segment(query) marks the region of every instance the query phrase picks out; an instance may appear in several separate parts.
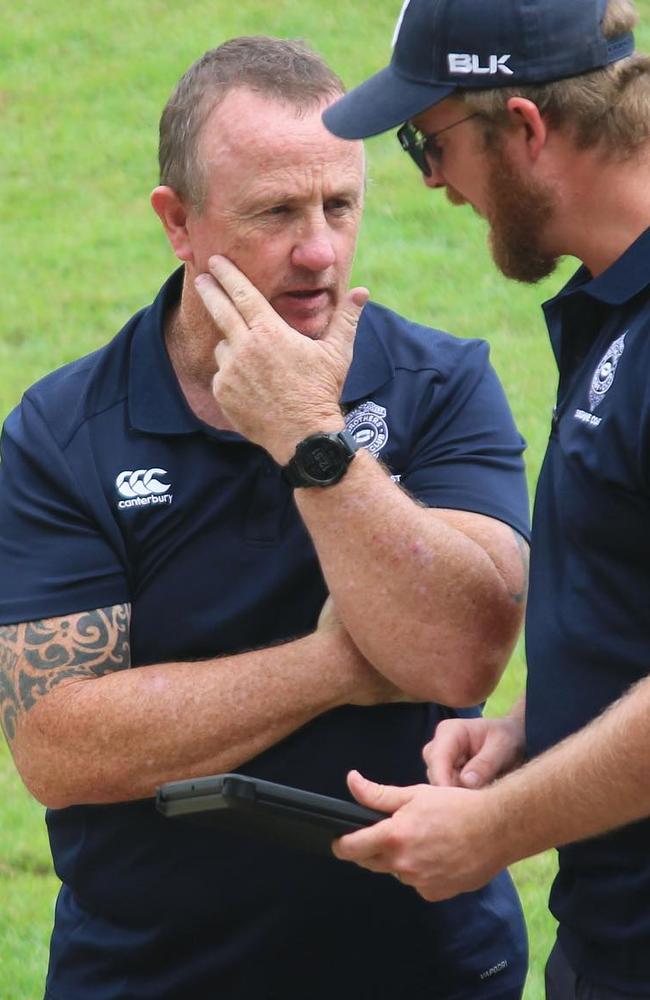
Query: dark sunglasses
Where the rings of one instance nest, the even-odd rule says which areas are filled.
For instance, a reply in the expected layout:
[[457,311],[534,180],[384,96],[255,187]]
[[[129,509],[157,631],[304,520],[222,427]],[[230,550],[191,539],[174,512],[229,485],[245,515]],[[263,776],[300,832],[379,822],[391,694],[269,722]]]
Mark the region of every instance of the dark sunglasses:
[[423,174],[428,177],[432,175],[429,159],[437,166],[441,165],[443,151],[437,142],[438,137],[443,133],[473,118],[477,117],[479,113],[473,113],[434,133],[424,134],[408,121],[397,132],[398,140],[403,150],[407,152]]

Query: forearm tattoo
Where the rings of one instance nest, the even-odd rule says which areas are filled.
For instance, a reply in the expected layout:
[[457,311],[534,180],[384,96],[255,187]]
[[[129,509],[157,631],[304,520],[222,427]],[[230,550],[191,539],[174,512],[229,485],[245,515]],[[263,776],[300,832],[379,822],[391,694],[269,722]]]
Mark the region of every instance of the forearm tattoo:
[[522,586],[521,590],[511,594],[513,600],[517,603],[521,603],[525,602],[527,596],[529,577],[529,546],[523,537],[513,529],[512,530],[516,540],[522,567]]
[[14,740],[18,718],[33,707],[39,699],[66,680],[96,677],[131,666],[129,637],[130,605],[123,604],[58,618],[0,627],[0,723],[8,741]]

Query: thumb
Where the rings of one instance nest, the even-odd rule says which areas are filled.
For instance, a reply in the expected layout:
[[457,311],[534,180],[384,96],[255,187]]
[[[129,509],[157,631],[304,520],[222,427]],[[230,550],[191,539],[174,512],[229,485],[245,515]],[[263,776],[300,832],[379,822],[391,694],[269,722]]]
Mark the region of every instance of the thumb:
[[348,773],[347,780],[348,786],[352,794],[360,804],[373,809],[391,814],[412,799],[416,787],[401,787],[379,784],[371,781],[362,776],[358,771],[353,770]]
[[369,298],[369,290],[363,287],[357,287],[347,292],[334,314],[326,332],[321,338],[321,342],[336,346],[351,357],[356,331],[361,313]]
[[486,753],[479,753],[464,766],[459,776],[461,786],[470,789],[476,789],[481,788],[490,783],[496,778],[499,770],[497,765],[492,756]]

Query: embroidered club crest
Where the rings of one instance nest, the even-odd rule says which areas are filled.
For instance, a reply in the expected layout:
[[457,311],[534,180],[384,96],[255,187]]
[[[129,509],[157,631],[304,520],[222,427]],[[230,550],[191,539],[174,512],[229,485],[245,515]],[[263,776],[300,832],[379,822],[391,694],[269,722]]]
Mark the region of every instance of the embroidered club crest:
[[385,408],[371,401],[365,401],[347,414],[345,418],[347,431],[352,434],[357,444],[376,456],[385,446],[390,436],[385,418],[387,412]]
[[598,407],[613,384],[618,364],[624,350],[627,331],[612,343],[600,361],[593,376],[589,391],[589,406],[592,413]]

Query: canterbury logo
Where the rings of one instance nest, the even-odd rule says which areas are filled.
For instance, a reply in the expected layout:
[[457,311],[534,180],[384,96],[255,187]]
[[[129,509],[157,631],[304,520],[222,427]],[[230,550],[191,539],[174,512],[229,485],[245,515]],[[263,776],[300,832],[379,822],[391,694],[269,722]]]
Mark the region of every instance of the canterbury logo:
[[489,55],[487,65],[481,65],[480,56],[476,54],[462,53],[448,53],[448,66],[450,74],[463,75],[494,75],[501,73],[509,76],[514,74],[513,70],[505,64],[511,58],[511,54],[497,55]]
[[124,499],[117,504],[120,509],[136,506],[148,506],[154,504],[165,504],[171,503],[173,498],[168,492],[171,487],[169,483],[162,482],[158,477],[163,477],[167,475],[166,470],[158,468],[133,470],[126,470],[120,473],[116,479],[115,484],[118,492]]

